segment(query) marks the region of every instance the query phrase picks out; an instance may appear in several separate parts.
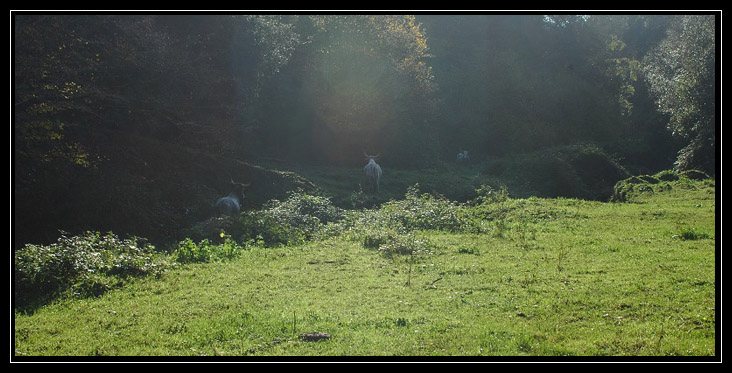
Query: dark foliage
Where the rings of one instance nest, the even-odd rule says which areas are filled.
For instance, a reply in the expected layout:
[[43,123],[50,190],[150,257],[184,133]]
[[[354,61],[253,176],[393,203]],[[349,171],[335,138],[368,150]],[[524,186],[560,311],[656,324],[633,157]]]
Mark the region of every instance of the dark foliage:
[[[356,15],[350,16],[183,14],[65,14],[13,13],[13,218],[16,249],[28,242],[52,243],[59,229],[80,233],[89,230],[125,232],[174,246],[194,230],[211,236],[223,222],[212,218],[211,203],[227,192],[228,175],[251,186],[245,199],[245,210],[260,206],[273,199],[283,200],[297,187],[316,195],[315,185],[295,174],[254,166],[292,162],[361,168],[363,152],[379,153],[391,168],[433,168],[453,161],[458,149],[469,149],[474,166],[517,187],[516,194],[606,199],[614,183],[632,173],[650,173],[669,168],[671,162],[712,172],[716,140],[710,108],[716,97],[697,84],[688,92],[690,107],[704,107],[685,123],[674,110],[655,111],[659,90],[645,85],[642,66],[674,66],[671,42],[687,40],[684,58],[694,56],[695,44],[710,52],[707,23],[693,33],[678,32],[681,18],[645,15],[597,16],[483,15]],[[707,59],[694,65],[705,82],[716,79]],[[666,129],[670,116],[673,129],[682,128],[685,136],[674,140]],[[274,239],[287,236],[286,225],[276,225],[284,230],[270,234]],[[251,224],[273,218],[248,216]],[[651,50],[656,58],[643,60]]]

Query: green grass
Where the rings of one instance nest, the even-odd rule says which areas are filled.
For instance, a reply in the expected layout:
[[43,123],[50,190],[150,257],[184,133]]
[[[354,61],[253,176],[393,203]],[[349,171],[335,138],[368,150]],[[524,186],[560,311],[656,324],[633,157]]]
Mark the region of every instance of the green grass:
[[[610,203],[568,199],[510,199],[474,206],[461,206],[475,219],[484,218],[481,233],[437,231],[412,231],[411,236],[423,250],[412,255],[397,250],[389,254],[376,245],[364,245],[363,235],[347,232],[299,245],[245,248],[237,258],[227,261],[179,265],[157,277],[138,278],[99,297],[81,299],[65,298],[27,313],[14,312],[14,356],[329,356],[716,356],[716,329],[715,183],[683,180],[660,184],[633,196],[629,203]],[[299,338],[300,333],[327,332],[331,338],[315,342]]]

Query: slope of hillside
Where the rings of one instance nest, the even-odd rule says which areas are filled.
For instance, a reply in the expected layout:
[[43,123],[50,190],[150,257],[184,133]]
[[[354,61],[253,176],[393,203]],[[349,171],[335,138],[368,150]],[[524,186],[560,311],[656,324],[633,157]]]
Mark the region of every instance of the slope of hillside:
[[[434,196],[413,194],[375,210],[361,210],[356,215],[329,227],[321,238],[290,246],[268,247],[253,243],[231,260],[179,265],[156,277],[141,278],[99,297],[61,300],[26,314],[15,312],[14,357],[47,355],[160,356],[426,356],[663,356],[671,361],[677,356],[694,356],[714,360],[717,355],[716,187],[714,181],[683,178],[634,189],[623,204],[573,199],[509,198],[487,194],[480,204],[458,206]],[[444,225],[444,214],[433,216],[432,211],[455,212],[449,217],[465,225]],[[324,336],[315,341],[307,336]]]

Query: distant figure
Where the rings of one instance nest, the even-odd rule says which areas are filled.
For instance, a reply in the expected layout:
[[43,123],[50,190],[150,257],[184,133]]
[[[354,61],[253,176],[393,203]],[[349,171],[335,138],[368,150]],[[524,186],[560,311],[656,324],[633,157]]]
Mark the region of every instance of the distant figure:
[[470,158],[467,150],[463,150],[458,153],[456,158],[456,162],[461,163],[465,163],[471,160],[470,159]]
[[373,192],[379,192],[379,181],[382,174],[381,167],[374,161],[380,154],[375,155],[377,156],[370,156],[363,152],[368,162],[364,169],[368,182],[368,189]]
[[215,205],[215,207],[219,216],[223,215],[234,216],[238,215],[241,209],[241,203],[244,198],[244,190],[252,184],[245,184],[234,182],[233,178],[230,177],[231,186],[232,190],[228,196],[218,199]]

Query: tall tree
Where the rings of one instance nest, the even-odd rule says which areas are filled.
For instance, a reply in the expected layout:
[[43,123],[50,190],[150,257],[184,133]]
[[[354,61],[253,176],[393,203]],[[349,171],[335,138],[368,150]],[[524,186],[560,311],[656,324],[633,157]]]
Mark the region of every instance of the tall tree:
[[454,153],[458,146],[471,149],[476,155],[497,156],[513,153],[534,151],[549,147],[592,141],[608,141],[618,138],[622,121],[613,86],[606,84],[606,74],[598,72],[599,66],[592,64],[594,56],[604,49],[604,38],[594,30],[586,17],[576,16],[564,17],[533,15],[494,15],[450,16],[432,15],[420,17],[431,36],[431,48],[434,55],[435,74],[443,100],[441,126],[448,151]]
[[658,110],[669,116],[668,129],[676,136],[684,139],[688,143],[679,153],[675,166],[678,170],[699,169],[715,175],[715,162],[716,136],[715,131],[716,109],[716,61],[715,24],[716,20],[714,15],[682,15],[675,18],[670,24],[666,38],[643,59],[643,72],[658,105]]
[[268,96],[261,101],[260,121],[265,122],[260,131],[265,143],[270,144],[270,151],[278,156],[312,160],[333,164],[352,164],[363,161],[362,150],[374,153],[380,152],[394,162],[413,164],[426,158],[416,148],[425,149],[432,131],[428,131],[430,100],[435,90],[431,69],[427,63],[427,40],[423,29],[413,16],[401,15],[325,15],[321,16],[300,17],[297,30],[307,42],[293,52],[291,63],[264,88]]

